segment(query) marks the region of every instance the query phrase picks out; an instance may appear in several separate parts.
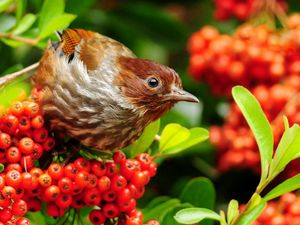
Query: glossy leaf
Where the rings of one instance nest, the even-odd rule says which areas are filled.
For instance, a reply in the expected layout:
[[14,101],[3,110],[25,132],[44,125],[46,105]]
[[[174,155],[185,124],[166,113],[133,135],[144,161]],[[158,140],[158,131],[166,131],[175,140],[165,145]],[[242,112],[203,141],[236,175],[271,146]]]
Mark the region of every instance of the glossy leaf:
[[173,209],[167,212],[163,217],[161,221],[161,224],[166,225],[179,225],[179,224],[174,218],[175,213],[182,209],[188,208],[193,206],[192,205],[188,203],[182,203],[184,204],[180,204],[175,207],[173,207]]
[[228,224],[231,224],[234,219],[239,215],[239,205],[238,201],[233,199],[233,200],[230,201],[228,206],[227,213],[227,218]]
[[150,210],[158,205],[171,199],[169,196],[161,196],[157,197],[152,200],[148,203],[146,208],[142,209],[142,213],[143,211],[144,213],[149,210]]
[[15,0],[1,0],[0,3],[0,12],[2,12],[8,8],[14,1]]
[[160,216],[164,215],[170,210],[174,207],[181,203],[180,202],[179,199],[171,199],[156,205],[157,206],[151,208],[149,207],[147,211],[144,211],[144,221],[147,221],[157,217],[157,215],[161,215]]
[[178,223],[187,224],[193,224],[198,223],[204,219],[220,220],[220,216],[218,214],[211,210],[204,208],[187,208],[177,212],[174,217],[175,219]]
[[153,141],[155,136],[158,132],[160,127],[160,120],[157,120],[157,121],[150,123],[144,130],[142,134],[139,138],[131,147],[131,157],[135,157],[136,156],[140,153],[144,152],[149,148]]
[[243,214],[236,224],[237,225],[248,225],[255,221],[262,212],[266,205],[266,203],[265,201],[261,201],[259,204],[250,211],[247,213]]
[[21,20],[18,24],[16,28],[14,29],[13,29],[12,33],[16,35],[20,34],[28,30],[33,24],[36,20],[36,15],[32,14],[26,14]]
[[300,174],[299,174],[284,181],[278,185],[265,195],[263,198],[265,201],[269,201],[282,195],[288,192],[296,190],[300,188]]
[[214,208],[215,200],[215,190],[212,182],[208,179],[204,177],[199,177],[191,180],[186,184],[182,191],[180,195],[180,198],[181,202],[186,202],[190,203],[194,206],[196,207],[212,209]]
[[9,30],[15,26],[16,20],[14,16],[10,15],[0,14],[0,32],[5,32]]
[[76,17],[76,16],[72,14],[68,14],[64,13],[66,14],[59,15],[53,18],[42,28],[41,32],[38,37],[40,39],[42,39],[48,36],[53,33],[57,30],[66,28]]
[[40,31],[42,32],[43,31],[45,26],[53,20],[53,18],[55,18],[60,15],[63,14],[65,5],[64,0],[45,0],[43,4],[42,8],[39,15],[39,22],[38,26]]
[[163,130],[161,136],[159,146],[159,151],[162,152],[166,151],[179,144],[187,140],[190,135],[190,133],[188,129],[178,124],[172,123],[173,124],[168,124]]
[[26,76],[24,77],[20,77],[15,80],[7,85],[3,87],[0,88],[0,108],[4,108],[10,106],[11,103],[17,100],[22,100],[27,96],[29,95],[31,88],[31,83],[26,80]]
[[198,127],[194,127],[196,128],[192,128],[189,130],[190,134],[188,138],[179,144],[169,148],[164,151],[164,154],[174,154],[189,148],[206,140],[209,138],[209,134],[208,130]]
[[284,133],[279,143],[271,164],[270,169],[270,177],[273,178],[277,175],[282,171],[283,171],[285,167],[288,163],[294,159],[298,158],[300,155],[300,129],[299,125],[295,124],[290,128],[287,129]]
[[[182,191],[180,195],[180,198],[181,202],[187,202],[191,204],[195,207],[211,209],[213,209],[215,204],[215,190],[212,182],[208,179],[204,177],[199,177],[191,180],[186,184]],[[212,224],[212,221],[208,220],[201,223],[203,225],[208,225]]]
[[16,14],[16,18],[17,24],[19,23],[22,17],[26,7],[26,2],[28,1],[24,0],[17,0],[17,5]]
[[233,88],[232,93],[234,99],[243,114],[253,133],[259,148],[261,163],[261,177],[260,184],[266,179],[273,152],[273,136],[271,127],[259,103],[255,98],[248,90],[241,86],[237,86]]

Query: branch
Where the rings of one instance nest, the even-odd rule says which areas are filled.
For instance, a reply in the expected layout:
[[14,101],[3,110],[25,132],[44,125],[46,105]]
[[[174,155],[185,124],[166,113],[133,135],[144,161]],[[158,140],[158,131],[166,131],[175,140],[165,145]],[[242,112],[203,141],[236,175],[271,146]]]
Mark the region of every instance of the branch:
[[9,74],[5,75],[2,77],[0,77],[0,87],[4,84],[8,83],[9,82],[26,73],[35,69],[39,66],[39,62],[38,62],[36,63],[35,63],[19,71]]
[[26,44],[33,45],[31,46],[35,46],[37,45],[39,40],[37,39],[28,38],[12,35],[14,34],[8,33],[1,33],[0,31],[0,38],[6,38],[17,41],[22,42]]

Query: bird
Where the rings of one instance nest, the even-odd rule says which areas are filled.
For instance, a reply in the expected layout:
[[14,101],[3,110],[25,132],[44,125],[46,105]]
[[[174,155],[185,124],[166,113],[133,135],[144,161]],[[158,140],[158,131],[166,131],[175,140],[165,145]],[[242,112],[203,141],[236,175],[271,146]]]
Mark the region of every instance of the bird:
[[147,125],[158,119],[178,102],[183,101],[199,103],[198,98],[183,89],[180,77],[173,69],[150,60],[138,58],[132,51],[120,42],[96,32],[82,29],[69,28],[58,34],[61,39],[57,42],[50,42],[45,50],[35,74],[32,77],[32,82],[41,94],[39,103],[46,120],[49,124],[50,129],[66,135],[77,140],[82,144],[87,147],[103,151],[119,150],[131,144],[138,139]]

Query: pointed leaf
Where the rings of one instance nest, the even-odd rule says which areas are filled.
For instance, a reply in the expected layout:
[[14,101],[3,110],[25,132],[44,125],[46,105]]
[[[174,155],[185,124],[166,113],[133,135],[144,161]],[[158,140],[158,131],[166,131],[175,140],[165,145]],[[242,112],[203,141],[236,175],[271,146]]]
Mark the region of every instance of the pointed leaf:
[[228,224],[231,224],[234,219],[239,215],[239,205],[238,201],[233,199],[234,200],[231,200],[228,206],[227,215]]
[[45,0],[43,4],[42,8],[40,12],[39,18],[39,22],[38,26],[40,31],[42,31],[47,24],[54,18],[62,14],[63,14],[65,6],[64,0]]
[[186,140],[187,140],[190,135],[190,133],[188,129],[178,124],[172,123],[173,124],[168,124],[163,130],[162,132],[160,141],[159,146],[159,151],[162,152],[166,151],[171,148],[181,143]]
[[251,129],[254,135],[259,148],[261,163],[261,177],[260,184],[266,179],[268,172],[269,165],[271,161],[273,152],[273,136],[271,127],[260,105],[253,95],[246,89],[241,86],[235,86],[232,91],[233,97],[235,101],[239,107]]
[[272,161],[271,163],[270,170],[270,177],[273,178],[277,175],[282,171],[283,171],[285,167],[288,163],[294,159],[298,158],[300,155],[300,129],[299,125],[295,124],[292,127],[287,129],[284,133],[279,143]]
[[17,27],[13,29],[12,33],[15,35],[17,35],[25,32],[26,31],[32,26],[36,19],[36,15],[32,14],[26,14],[20,21],[17,26]]
[[164,151],[164,154],[174,154],[189,148],[206,140],[209,138],[209,134],[208,130],[198,127],[194,127],[196,128],[192,128],[189,130],[190,134],[188,138],[184,141],[180,143],[179,144],[169,148]]
[[69,26],[69,25],[76,17],[75,15],[71,14],[65,14],[67,13],[60,15],[53,18],[43,27],[42,28],[38,38],[41,39],[45,38],[55,32],[56,30],[63,29]]
[[0,12],[2,12],[8,8],[14,1],[15,0],[1,0],[0,3]]
[[136,142],[132,144],[131,149],[131,157],[135,157],[136,156],[140,153],[144,152],[149,148],[153,141],[155,136],[158,132],[160,127],[160,120],[157,120],[157,121],[150,123],[144,130],[142,134]]
[[248,225],[255,221],[259,216],[262,212],[266,205],[266,203],[265,201],[261,201],[257,206],[252,209],[252,210],[245,214],[243,214],[236,224],[237,225]]
[[199,222],[203,220],[204,219],[220,220],[220,216],[215,212],[211,210],[204,208],[187,208],[177,212],[174,217],[175,219],[178,223],[187,224],[194,224]]
[[269,201],[282,195],[288,192],[290,192],[296,190],[300,188],[300,174],[294,176],[293,177],[286,180],[278,185],[269,192],[266,195],[263,199],[266,201]]

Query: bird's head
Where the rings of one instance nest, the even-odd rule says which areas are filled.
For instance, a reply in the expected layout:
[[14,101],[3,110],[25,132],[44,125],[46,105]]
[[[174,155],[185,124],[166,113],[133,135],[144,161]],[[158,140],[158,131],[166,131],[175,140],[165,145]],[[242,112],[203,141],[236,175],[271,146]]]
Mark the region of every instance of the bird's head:
[[143,113],[148,115],[151,121],[158,119],[176,103],[180,101],[195,102],[200,102],[197,98],[191,94],[183,90],[181,80],[178,74],[172,69],[168,67],[152,61],[143,59],[122,57],[118,60],[120,73],[115,80],[116,84],[120,89],[123,96],[129,100],[129,102],[136,106]]

